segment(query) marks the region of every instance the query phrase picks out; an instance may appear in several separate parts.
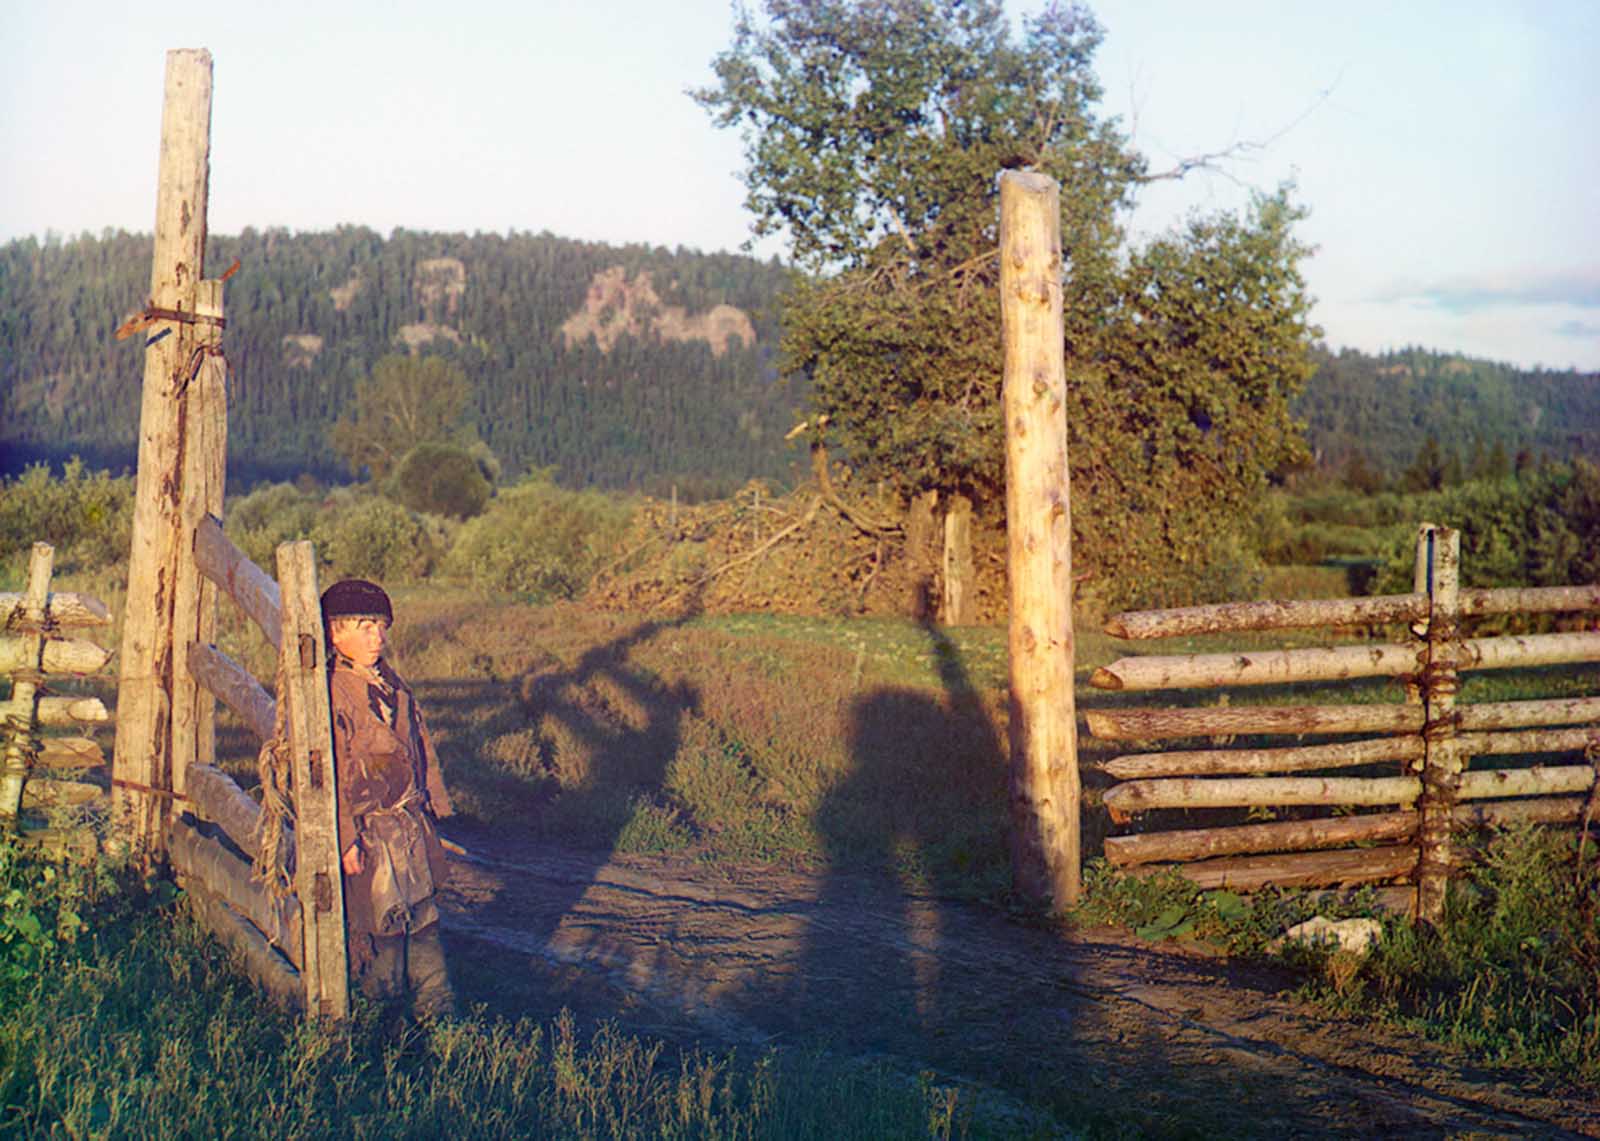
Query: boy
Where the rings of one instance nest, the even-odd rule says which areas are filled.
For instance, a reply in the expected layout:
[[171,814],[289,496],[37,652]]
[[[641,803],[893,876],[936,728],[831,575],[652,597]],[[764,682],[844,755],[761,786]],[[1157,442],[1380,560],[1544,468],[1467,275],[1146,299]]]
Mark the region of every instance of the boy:
[[320,600],[329,643],[329,681],[338,787],[338,826],[352,973],[369,999],[382,1000],[403,996],[408,983],[417,1014],[428,1018],[453,1014],[455,1003],[439,936],[437,893],[447,873],[435,819],[452,813],[436,754],[410,689],[383,658],[393,614],[390,598],[379,586],[364,580],[344,580],[328,588]]

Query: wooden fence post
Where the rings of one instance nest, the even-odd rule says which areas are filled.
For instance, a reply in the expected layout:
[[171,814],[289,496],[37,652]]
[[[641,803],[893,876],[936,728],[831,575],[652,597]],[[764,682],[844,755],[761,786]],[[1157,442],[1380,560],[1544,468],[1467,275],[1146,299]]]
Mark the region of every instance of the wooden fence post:
[[196,733],[210,728],[208,700],[197,695],[181,659],[192,641],[210,640],[214,595],[195,581],[191,548],[197,515],[221,509],[221,374],[212,358],[220,321],[220,288],[201,282],[207,222],[212,66],[209,51],[176,50],[167,55],[156,224],[146,346],[127,603],[120,658],[119,697],[113,767],[113,815],[125,838],[149,857],[160,854],[174,793],[181,793],[184,767],[196,755],[209,756],[209,746],[196,750]]
[[277,549],[277,569],[283,609],[280,667],[291,751],[296,853],[295,889],[303,910],[305,1010],[339,1020],[348,1013],[346,936],[337,825],[337,787],[323,627],[312,546],[308,540],[281,544]]
[[1061,907],[1077,902],[1080,890],[1080,798],[1073,685],[1074,633],[1072,623],[1071,540],[1067,436],[1059,188],[1053,180],[1037,173],[1009,171],[1000,175],[1000,277],[1004,363],[1003,406],[1006,427],[1010,677],[1011,845],[1015,886],[1022,895]]
[[1431,526],[1424,527],[1418,551],[1426,553],[1426,579],[1430,602],[1423,685],[1425,707],[1424,748],[1421,780],[1417,905],[1419,917],[1437,924],[1443,917],[1447,886],[1454,864],[1453,842],[1454,814],[1463,763],[1455,714],[1455,696],[1459,689],[1459,531]]
[[27,634],[28,660],[16,675],[4,720],[6,731],[3,763],[0,767],[0,825],[8,829],[16,828],[21,807],[23,788],[31,764],[38,679],[41,671],[44,640],[43,631],[53,565],[53,546],[37,541],[32,547],[23,613]]

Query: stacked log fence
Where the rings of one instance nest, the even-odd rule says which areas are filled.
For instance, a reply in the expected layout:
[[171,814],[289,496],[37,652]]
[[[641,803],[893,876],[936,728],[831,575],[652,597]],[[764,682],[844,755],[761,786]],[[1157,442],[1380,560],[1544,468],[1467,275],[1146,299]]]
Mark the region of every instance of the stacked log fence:
[[106,666],[112,652],[88,639],[68,634],[111,624],[106,604],[86,594],[50,591],[55,551],[48,543],[33,544],[25,592],[0,592],[0,670],[10,678],[10,698],[0,704],[0,724],[3,728],[3,760],[0,764],[0,828],[31,848],[56,857],[93,856],[97,850],[96,829],[72,818],[104,815],[110,800],[104,782],[106,758],[99,744],[85,733],[110,718],[104,703],[93,696],[52,692],[52,682],[96,674]]
[[[1113,615],[1105,627],[1114,637],[1141,639],[1292,629],[1400,628],[1403,640],[1261,651],[1126,657],[1094,672],[1091,685],[1120,692],[1182,690],[1390,678],[1400,683],[1395,703],[1098,709],[1087,713],[1088,730],[1099,740],[1124,743],[1189,742],[1187,747],[1118,755],[1102,767],[1120,781],[1103,794],[1114,824],[1160,809],[1311,813],[1262,823],[1230,823],[1108,836],[1104,851],[1110,864],[1142,874],[1172,868],[1202,887],[1249,891],[1272,885],[1321,889],[1375,885],[1385,903],[1435,921],[1442,915],[1447,882],[1465,863],[1458,836],[1464,829],[1519,822],[1586,827],[1595,817],[1596,772],[1600,764],[1600,696],[1459,704],[1464,672],[1600,662],[1600,633],[1592,631],[1485,637],[1467,637],[1466,624],[1479,617],[1600,611],[1600,585],[1518,589],[1464,589],[1459,586],[1459,533],[1427,524],[1419,532],[1416,589],[1409,594],[1364,598],[1240,603]],[[1267,741],[1240,747],[1235,738]],[[1505,756],[1525,762],[1503,767]]]

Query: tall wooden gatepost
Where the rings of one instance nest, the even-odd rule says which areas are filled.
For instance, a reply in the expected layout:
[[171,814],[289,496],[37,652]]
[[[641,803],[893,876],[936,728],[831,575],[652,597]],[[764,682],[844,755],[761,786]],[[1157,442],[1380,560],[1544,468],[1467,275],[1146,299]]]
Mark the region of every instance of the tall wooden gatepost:
[[1072,620],[1071,544],[1059,193],[1056,182],[1036,173],[1006,172],[1000,176],[1000,280],[1004,350],[1003,402],[1006,428],[1010,678],[1011,846],[1015,886],[1021,894],[1061,908],[1077,902],[1080,891],[1080,798],[1073,685],[1074,638]]
[[214,700],[189,676],[188,646],[214,640],[216,590],[196,569],[192,548],[196,525],[207,515],[221,515],[224,490],[226,427],[225,365],[219,352],[223,315],[221,282],[202,280],[207,221],[212,62],[206,50],[174,50],[167,55],[152,279],[148,305],[118,333],[142,332],[146,337],[135,499],[126,609],[122,639],[113,775],[113,817],[123,839],[148,859],[161,856],[174,802],[184,796],[187,767],[212,760]]

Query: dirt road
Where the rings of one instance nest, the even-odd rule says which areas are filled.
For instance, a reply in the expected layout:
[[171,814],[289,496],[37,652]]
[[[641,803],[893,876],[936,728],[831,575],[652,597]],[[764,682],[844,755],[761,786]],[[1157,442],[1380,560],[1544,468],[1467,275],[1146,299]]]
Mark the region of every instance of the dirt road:
[[1417,1037],[1329,1019],[1287,997],[1288,976],[1190,951],[1151,946],[1114,931],[1054,930],[986,907],[918,895],[892,883],[849,875],[816,877],[756,870],[731,873],[686,860],[584,854],[468,836],[473,857],[458,861],[446,902],[452,954],[467,1001],[546,1016],[563,1005],[589,1018],[614,1018],[626,1029],[713,1048],[818,1047],[965,1080],[1095,1134],[1138,1136],[1600,1136],[1600,1110],[1592,1094],[1473,1064]]

